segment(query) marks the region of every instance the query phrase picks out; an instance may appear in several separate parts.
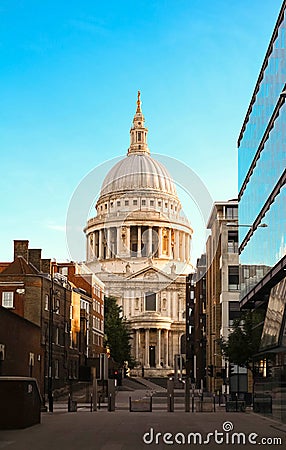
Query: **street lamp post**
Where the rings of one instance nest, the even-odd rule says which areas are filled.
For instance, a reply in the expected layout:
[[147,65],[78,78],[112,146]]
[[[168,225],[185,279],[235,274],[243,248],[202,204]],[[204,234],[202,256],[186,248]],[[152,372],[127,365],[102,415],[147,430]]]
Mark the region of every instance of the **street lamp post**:
[[194,298],[194,286],[193,275],[191,274],[187,276],[186,283],[186,377],[189,379],[192,373],[192,378],[196,377],[193,371],[194,368],[192,360],[193,356],[192,347],[193,332],[194,326],[193,322]]
[[48,394],[49,412],[53,412],[53,323],[54,301],[54,284],[53,269],[52,265],[51,272],[51,285],[49,299],[49,323],[48,330],[49,328],[48,339]]
[[52,353],[53,349],[53,344],[52,342],[53,338],[52,333],[53,335],[53,305],[52,307],[53,299],[53,290],[51,287],[50,291],[49,306],[49,331],[48,352],[48,395],[49,411],[53,413],[53,366],[53,357]]

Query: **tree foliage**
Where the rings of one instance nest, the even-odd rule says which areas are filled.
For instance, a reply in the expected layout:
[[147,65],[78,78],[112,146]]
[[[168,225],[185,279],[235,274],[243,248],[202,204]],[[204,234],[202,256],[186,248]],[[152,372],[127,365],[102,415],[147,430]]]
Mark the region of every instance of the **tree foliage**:
[[116,299],[111,297],[105,297],[104,311],[105,329],[105,347],[108,347],[110,351],[110,354],[113,359],[118,365],[123,366],[124,362],[128,360],[129,367],[132,367],[133,362],[131,354],[131,345],[130,343],[131,337],[127,321],[123,318],[122,309],[121,307],[117,305]]
[[239,319],[235,319],[232,330],[229,335],[227,340],[222,340],[220,342],[222,353],[226,359],[230,362],[249,369],[249,370],[253,371],[254,365],[253,367],[254,356],[258,353],[263,325],[264,315],[262,311],[257,310],[255,311],[251,311],[243,312]]

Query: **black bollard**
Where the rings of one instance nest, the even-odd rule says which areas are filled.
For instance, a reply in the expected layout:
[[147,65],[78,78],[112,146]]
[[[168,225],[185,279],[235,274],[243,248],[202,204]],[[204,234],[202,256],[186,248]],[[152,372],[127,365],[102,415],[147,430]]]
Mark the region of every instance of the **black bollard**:
[[53,412],[53,395],[52,392],[49,396],[48,400],[49,402],[49,412]]

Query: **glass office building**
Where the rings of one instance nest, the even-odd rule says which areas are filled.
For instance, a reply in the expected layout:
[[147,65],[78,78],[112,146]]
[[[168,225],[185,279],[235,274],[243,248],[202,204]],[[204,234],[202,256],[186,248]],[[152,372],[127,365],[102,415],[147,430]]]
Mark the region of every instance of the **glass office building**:
[[285,219],[286,205],[285,201],[286,124],[286,21],[285,13],[286,1],[284,1],[263,63],[238,141],[239,191],[239,238],[241,295],[240,300],[241,307],[250,309],[263,308],[265,316],[261,339],[260,354],[257,358],[258,368],[258,376],[253,388],[256,400],[256,411],[268,414],[286,423],[286,319],[285,315],[286,291],[285,287],[286,261],[286,223]]

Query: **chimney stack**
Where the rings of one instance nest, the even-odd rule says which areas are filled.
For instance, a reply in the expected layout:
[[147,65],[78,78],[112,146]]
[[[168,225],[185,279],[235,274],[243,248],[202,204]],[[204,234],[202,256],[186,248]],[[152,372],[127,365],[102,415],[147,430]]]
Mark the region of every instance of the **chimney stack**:
[[27,240],[14,240],[14,261],[17,257],[21,256],[28,262],[29,257],[29,253],[28,249],[29,245],[29,241]]
[[41,259],[41,264],[40,268],[41,272],[48,274],[51,274],[51,259]]
[[28,251],[29,263],[31,263],[36,269],[40,271],[41,269],[41,254],[42,250],[40,249],[29,249]]

